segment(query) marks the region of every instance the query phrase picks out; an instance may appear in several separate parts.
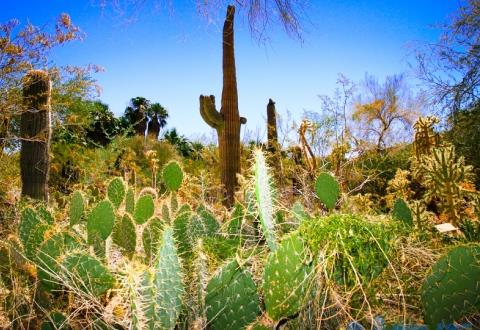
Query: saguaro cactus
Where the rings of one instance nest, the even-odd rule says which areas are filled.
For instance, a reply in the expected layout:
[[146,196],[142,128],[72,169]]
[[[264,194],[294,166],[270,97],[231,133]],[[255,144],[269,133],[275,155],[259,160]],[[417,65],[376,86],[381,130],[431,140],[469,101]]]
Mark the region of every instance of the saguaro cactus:
[[37,199],[48,200],[49,151],[50,139],[51,134],[50,121],[50,113],[51,83],[47,72],[39,70],[33,70],[28,72],[24,79],[23,94],[25,109],[21,116],[21,121],[20,134],[22,139],[20,160],[22,185],[22,195],[31,197]]
[[277,125],[275,102],[270,98],[267,107],[267,136],[268,150],[270,154],[270,164],[275,170],[276,175],[277,179],[281,179],[281,163],[279,155],[280,147],[278,142]]
[[229,207],[233,206],[234,202],[234,194],[237,183],[236,173],[240,173],[240,125],[246,123],[246,119],[239,116],[238,105],[238,99],[234,50],[234,20],[235,6],[228,6],[223,31],[223,86],[221,104],[221,110],[217,111],[215,105],[215,98],[213,95],[207,96],[200,95],[200,112],[202,117],[208,125],[217,130],[219,145],[221,168],[221,180],[225,190],[225,205]]

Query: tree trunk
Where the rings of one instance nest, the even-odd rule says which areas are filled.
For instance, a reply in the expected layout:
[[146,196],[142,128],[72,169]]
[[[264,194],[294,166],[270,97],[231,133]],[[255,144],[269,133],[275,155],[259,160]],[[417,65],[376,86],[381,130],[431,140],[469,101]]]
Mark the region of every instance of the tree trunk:
[[50,137],[51,133],[50,120],[50,113],[51,83],[47,72],[38,70],[29,71],[24,79],[23,91],[24,105],[25,108],[21,116],[21,125],[20,129],[21,145],[20,161],[22,185],[22,195],[41,200],[48,200],[49,153]]
[[229,208],[233,206],[234,202],[234,194],[238,184],[236,175],[240,172],[240,125],[246,122],[247,119],[239,117],[236,72],[234,52],[234,20],[235,6],[228,6],[227,13],[223,29],[223,86],[220,113],[215,109],[215,96],[200,96],[200,112],[204,120],[211,126],[217,130],[219,145],[219,149],[221,169],[221,180],[224,187],[225,198],[223,203]]

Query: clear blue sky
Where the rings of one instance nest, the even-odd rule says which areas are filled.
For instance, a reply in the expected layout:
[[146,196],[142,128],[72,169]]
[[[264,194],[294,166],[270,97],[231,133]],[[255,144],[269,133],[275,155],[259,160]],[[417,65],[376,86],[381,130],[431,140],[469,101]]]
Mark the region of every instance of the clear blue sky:
[[[280,114],[290,110],[297,118],[305,110],[320,111],[319,94],[332,94],[338,73],[342,73],[354,81],[360,81],[367,72],[382,79],[387,75],[409,71],[408,63],[414,60],[408,55],[411,42],[437,40],[440,32],[431,25],[446,21],[459,4],[458,0],[320,0],[311,1],[305,26],[304,43],[289,39],[280,28],[270,30],[270,43],[263,47],[251,39],[247,26],[239,16],[236,22],[236,57],[240,114],[248,118],[247,128],[263,127],[268,98],[275,99]],[[101,100],[107,103],[116,115],[122,114],[130,98],[140,95],[161,104],[170,111],[169,127],[177,127],[180,133],[190,136],[203,133],[210,134],[212,130],[200,119],[198,99],[200,94],[215,94],[220,100],[222,79],[221,64],[221,31],[224,8],[219,13],[219,21],[211,24],[197,14],[193,1],[174,1],[173,12],[149,5],[140,12],[137,21],[126,24],[124,18],[94,6],[101,0],[51,0],[47,1],[1,0],[0,22],[16,17],[23,22],[29,21],[36,25],[52,24],[60,13],[67,12],[86,34],[85,41],[68,45],[55,52],[52,59],[58,64],[84,65],[92,63],[105,67],[105,72],[95,75],[103,90]]]

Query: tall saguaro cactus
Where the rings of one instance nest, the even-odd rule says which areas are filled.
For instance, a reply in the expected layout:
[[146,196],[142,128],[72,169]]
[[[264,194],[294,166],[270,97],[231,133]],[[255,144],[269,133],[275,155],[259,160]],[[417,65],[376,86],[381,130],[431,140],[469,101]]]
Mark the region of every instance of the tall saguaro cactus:
[[225,205],[230,208],[234,203],[234,194],[237,184],[236,174],[240,172],[240,125],[246,123],[246,119],[239,116],[235,60],[234,53],[234,20],[235,6],[228,6],[223,31],[223,86],[221,104],[221,110],[217,111],[215,105],[215,98],[213,95],[207,96],[200,95],[200,112],[202,117],[208,125],[217,130],[219,145],[221,169],[221,180],[225,190]]
[[268,150],[270,154],[270,164],[275,170],[276,175],[278,179],[281,179],[281,163],[279,155],[280,149],[278,141],[277,124],[275,102],[270,98],[267,107],[267,136]]
[[24,79],[23,91],[24,105],[25,108],[21,116],[21,121],[20,134],[22,141],[20,159],[22,186],[22,195],[42,200],[48,200],[49,153],[49,149],[51,132],[50,121],[50,115],[51,83],[47,72],[39,70],[33,70],[28,72]]

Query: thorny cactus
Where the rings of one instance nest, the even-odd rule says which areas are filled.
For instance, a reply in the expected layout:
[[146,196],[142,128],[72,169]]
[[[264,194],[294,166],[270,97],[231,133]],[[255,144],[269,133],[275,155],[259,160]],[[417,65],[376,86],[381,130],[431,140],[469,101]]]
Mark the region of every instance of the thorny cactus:
[[424,308],[424,319],[431,329],[436,329],[438,323],[452,323],[459,320],[463,317],[476,312],[480,312],[480,245],[458,246],[445,255],[432,267],[431,271],[422,286],[421,297]]
[[340,194],[340,187],[337,181],[334,177],[329,174],[324,172],[319,175],[316,180],[315,185],[315,191],[317,195],[321,202],[325,205],[328,210],[332,210],[335,206]]
[[220,269],[209,282],[206,289],[207,293],[205,300],[208,322],[213,329],[243,329],[254,320],[260,312],[259,299],[255,284],[250,273],[242,268],[235,259]]
[[289,236],[284,239],[275,251],[270,254],[265,265],[263,281],[263,289],[265,296],[265,304],[266,310],[270,318],[277,320],[291,316],[297,313],[302,307],[305,302],[309,283],[308,278],[312,271],[311,259],[298,232]]
[[263,152],[260,150],[256,150],[254,154],[255,159],[254,168],[254,184],[256,205],[261,225],[263,235],[271,251],[274,251],[276,247],[276,239],[274,213],[274,201],[275,195],[272,178],[268,170]]
[[246,123],[246,119],[239,116],[238,105],[238,98],[236,72],[234,50],[234,22],[235,6],[228,6],[226,17],[223,29],[223,86],[220,112],[216,110],[214,96],[200,96],[200,113],[205,122],[217,131],[219,146],[221,173],[221,181],[224,186],[225,192],[225,205],[230,208],[234,203],[234,194],[238,184],[236,175],[240,172],[240,125]]
[[73,226],[79,223],[82,219],[84,212],[85,205],[84,204],[84,199],[82,193],[78,191],[75,191],[72,195],[70,201],[69,215],[70,221],[70,226]]
[[440,145],[440,139],[439,134],[434,131],[434,126],[439,123],[439,118],[432,116],[428,116],[426,117],[420,117],[414,125],[413,127],[415,131],[414,143],[413,144],[417,160],[421,160],[422,156],[430,155],[432,148],[439,147]]
[[48,182],[50,161],[49,152],[51,133],[51,104],[51,82],[47,72],[39,70],[33,70],[28,72],[24,79],[23,94],[25,108],[21,116],[20,133],[21,139],[20,162],[22,185],[22,195],[41,200],[48,200]]
[[163,169],[162,174],[163,181],[169,191],[175,192],[179,189],[183,180],[183,172],[180,166],[177,162],[173,161],[167,164]]
[[412,226],[413,224],[413,220],[412,211],[404,200],[400,198],[395,201],[392,213],[393,218],[398,220],[402,222],[404,224],[408,226]]

